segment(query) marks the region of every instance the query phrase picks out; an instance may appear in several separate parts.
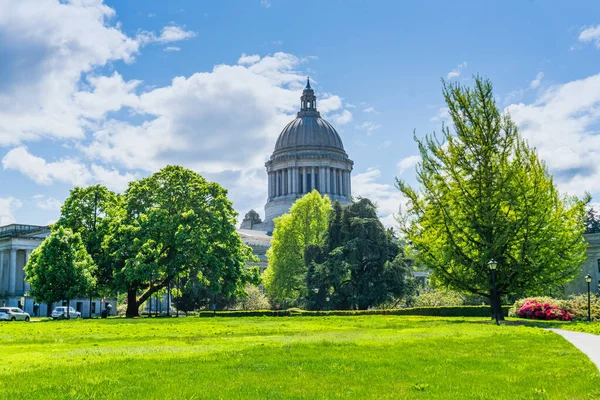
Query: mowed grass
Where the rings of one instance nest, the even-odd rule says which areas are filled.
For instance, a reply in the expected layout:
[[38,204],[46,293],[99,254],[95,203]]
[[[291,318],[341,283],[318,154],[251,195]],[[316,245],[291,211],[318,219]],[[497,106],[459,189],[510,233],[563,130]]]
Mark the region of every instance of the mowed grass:
[[296,317],[140,319],[136,320],[119,319],[0,324],[0,398],[7,399],[411,399],[600,399],[600,374],[591,361],[561,337],[538,328],[523,326],[495,326],[482,319],[441,318],[397,316],[362,316],[358,317]]

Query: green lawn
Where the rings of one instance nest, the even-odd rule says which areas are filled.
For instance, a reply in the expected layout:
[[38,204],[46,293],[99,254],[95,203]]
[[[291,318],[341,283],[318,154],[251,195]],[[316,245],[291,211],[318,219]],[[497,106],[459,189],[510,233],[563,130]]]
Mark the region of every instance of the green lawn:
[[328,399],[593,399],[600,398],[600,373],[586,357],[558,335],[534,327],[490,325],[487,320],[476,319],[393,316],[362,316],[358,317],[326,317],[186,318],[125,320],[121,319],[0,324],[0,399]]

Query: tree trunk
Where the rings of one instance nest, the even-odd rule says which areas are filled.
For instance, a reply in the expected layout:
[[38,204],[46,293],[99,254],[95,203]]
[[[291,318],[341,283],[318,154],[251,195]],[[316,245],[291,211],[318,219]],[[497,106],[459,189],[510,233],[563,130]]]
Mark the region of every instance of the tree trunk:
[[129,288],[127,294],[127,304],[126,317],[129,318],[139,317],[139,307],[137,299],[137,290],[134,288]]
[[496,296],[493,290],[490,293],[491,316],[492,321],[496,321],[496,313],[498,317],[498,321],[504,321],[504,316],[502,312],[501,305],[499,300],[499,296]]

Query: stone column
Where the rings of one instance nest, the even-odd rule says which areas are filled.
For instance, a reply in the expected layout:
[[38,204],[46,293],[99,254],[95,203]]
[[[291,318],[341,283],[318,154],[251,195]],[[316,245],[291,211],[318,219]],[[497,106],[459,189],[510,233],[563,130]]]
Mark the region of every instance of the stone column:
[[329,166],[324,168],[325,172],[325,193],[329,194],[331,193],[330,186],[330,170]]
[[351,179],[351,172],[349,169],[348,174],[348,195],[351,196],[352,194],[351,188],[352,184]]
[[302,194],[306,193],[307,187],[307,176],[306,171],[307,173],[307,168],[305,167],[302,168],[303,172],[303,176],[302,178],[303,180],[302,191],[301,195]]
[[5,287],[7,287],[7,285],[5,285],[5,277],[6,279],[4,272],[5,251],[1,250],[0,253],[0,295],[2,295],[5,290]]
[[297,167],[293,167],[292,170],[292,193],[295,194],[298,192],[298,169]]
[[9,254],[9,288],[8,290],[10,294],[14,295],[16,290],[16,256],[17,250],[15,249],[10,249]]
[[343,184],[343,195],[346,196],[347,196],[347,172],[344,170],[342,170]]
[[311,191],[315,189],[315,168],[313,167],[311,167]]
[[268,172],[268,197],[269,199],[272,198],[272,173],[270,172]]
[[339,169],[336,170],[337,176],[336,180],[337,182],[337,189],[338,195],[342,196],[342,187],[341,174],[341,170]]
[[292,183],[293,179],[292,168],[288,168],[287,170],[288,178],[288,186],[287,184],[288,191],[287,189],[288,194],[294,193],[293,192],[293,187]]
[[[25,280],[26,276],[25,269],[23,273],[24,279],[24,290],[25,292],[29,292],[30,290],[30,284]],[[25,265],[23,266],[26,266],[30,257],[32,250],[28,249],[26,249],[25,252]]]

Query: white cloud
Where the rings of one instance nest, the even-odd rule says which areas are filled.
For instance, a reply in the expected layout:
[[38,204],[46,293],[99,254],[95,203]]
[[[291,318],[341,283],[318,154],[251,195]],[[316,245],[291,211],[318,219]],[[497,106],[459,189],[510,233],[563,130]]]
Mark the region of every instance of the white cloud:
[[168,46],[163,49],[163,51],[168,52],[176,52],[181,51],[181,48],[176,46]]
[[376,123],[372,121],[366,121],[356,127],[357,129],[366,131],[367,135],[371,135],[374,131],[382,127],[381,126],[381,125]]
[[407,170],[412,168],[416,165],[421,161],[421,157],[418,155],[412,155],[402,159],[397,165],[398,173],[400,175]]
[[100,165],[92,164],[90,169],[93,176],[93,180],[97,183],[99,183],[114,191],[122,192],[128,187],[128,183],[139,178],[138,174],[127,173],[121,174],[117,169],[108,169]]
[[448,122],[450,119],[449,108],[447,107],[440,107],[436,115],[434,115],[431,119],[431,121],[441,121]]
[[320,112],[326,114],[332,111],[336,111],[342,107],[342,101],[340,97],[336,95],[331,95],[327,94],[322,100],[318,101],[317,107]]
[[331,119],[335,126],[336,125],[344,125],[352,121],[353,117],[352,113],[351,112],[347,110],[343,110],[341,113],[332,115]]
[[447,79],[453,79],[458,78],[461,74],[463,69],[467,67],[467,63],[466,61],[458,65],[452,71],[447,74]]
[[392,185],[378,182],[381,177],[381,170],[374,168],[369,168],[367,172],[356,174],[352,177],[352,191],[354,197],[365,197],[377,203],[379,216],[385,226],[397,228],[397,224],[394,217],[399,212],[400,206],[405,204],[405,199],[399,190]]
[[377,147],[380,148],[387,148],[391,146],[392,145],[392,141],[388,140],[387,140],[383,142]]
[[15,210],[22,207],[22,203],[17,199],[13,197],[7,197],[1,198],[0,196],[0,226],[2,226],[10,224],[15,223],[15,219],[14,214]]
[[596,47],[600,49],[600,25],[599,25],[595,27],[590,27],[582,30],[579,36],[579,41],[586,42],[594,42]]
[[271,7],[271,3],[270,0],[260,0],[260,4],[264,7],[267,8]]
[[160,35],[156,35],[154,32],[144,31],[139,32],[136,38],[138,42],[143,45],[153,43],[157,43],[164,44],[178,41],[185,40],[195,37],[197,35],[196,32],[186,30],[182,27],[177,26],[173,25],[169,25],[162,28]]
[[2,163],[5,170],[10,169],[17,170],[37,183],[44,185],[49,185],[57,181],[71,184],[77,186],[85,185],[91,177],[85,165],[78,160],[66,158],[58,161],[48,163],[43,158],[37,157],[28,152],[27,148],[23,147],[18,147],[9,151],[2,159]]
[[379,114],[379,112],[377,112],[373,106],[369,106],[362,110],[364,111],[362,112],[369,113]]
[[32,196],[33,200],[36,207],[45,210],[50,210],[55,211],[60,210],[62,206],[62,202],[56,199],[51,197],[47,197],[41,194]]
[[600,74],[550,87],[540,94],[533,104],[512,104],[506,110],[518,125],[521,133],[531,145],[536,147],[540,156],[547,164],[556,181],[561,189],[570,193],[580,195],[586,190],[592,193],[600,191],[600,170],[598,166],[598,154],[600,154],[600,137],[597,133],[600,122]]
[[533,89],[537,89],[540,85],[544,76],[544,74],[543,72],[539,72],[534,80],[530,82],[530,88]]
[[5,170],[9,169],[18,171],[35,182],[44,185],[50,185],[57,182],[70,184],[74,186],[84,186],[93,183],[100,183],[113,190],[122,191],[127,187],[128,182],[138,178],[138,176],[130,173],[122,174],[118,171],[114,169],[111,170],[99,165],[94,164],[89,168],[82,161],[75,159],[67,158],[52,162],[48,162],[43,158],[35,156],[28,152],[27,148],[21,146],[11,150],[2,158],[2,163]]
[[260,55],[257,54],[253,55],[247,55],[244,52],[238,60],[238,64],[243,65],[251,65],[257,63],[261,59]]
[[[299,58],[291,54],[280,52],[266,56],[244,54],[236,65],[221,65],[186,76],[174,77],[170,83],[162,87],[151,86],[135,79],[125,80],[119,72],[122,62],[131,63],[144,45],[155,43],[168,44],[195,36],[195,32],[176,26],[164,27],[160,34],[142,31],[131,36],[124,33],[114,11],[100,0],[59,1],[55,0],[0,0],[3,6],[0,15],[0,39],[3,45],[0,81],[0,146],[12,147],[2,158],[3,168],[20,172],[38,184],[47,185],[58,183],[80,185],[101,182],[121,191],[130,179],[158,170],[168,164],[178,164],[192,169],[227,187],[239,210],[245,210],[247,204],[263,203],[266,193],[255,189],[243,191],[239,183],[248,178],[247,171],[255,171],[255,180],[266,179],[264,164],[282,127],[295,117],[307,73],[299,69],[313,57]],[[350,121],[352,114],[343,107],[341,97],[334,95],[316,94],[323,97],[318,108],[340,124]],[[70,149],[69,157],[45,159],[28,151],[26,145],[35,140],[39,146],[63,146]]]

